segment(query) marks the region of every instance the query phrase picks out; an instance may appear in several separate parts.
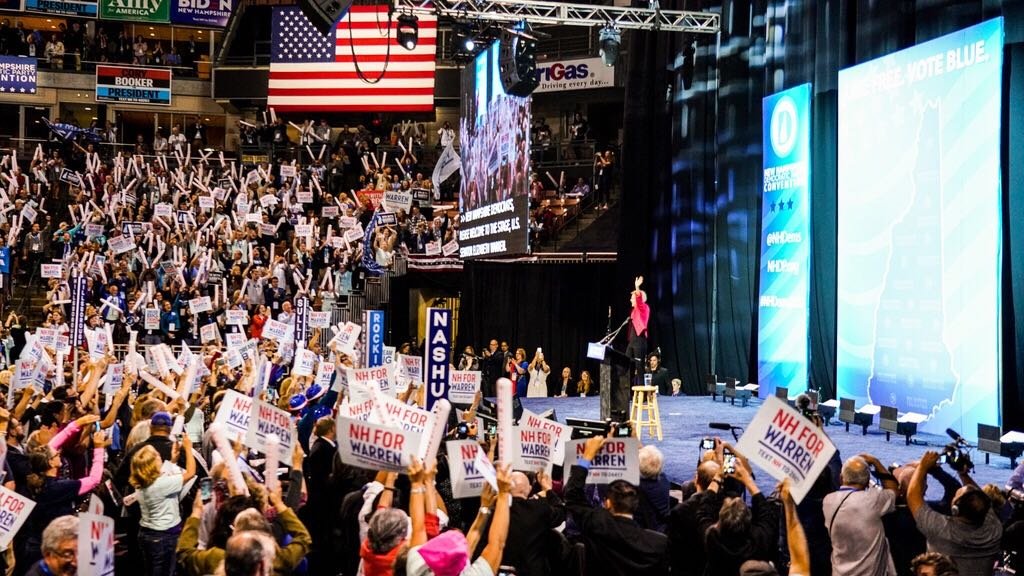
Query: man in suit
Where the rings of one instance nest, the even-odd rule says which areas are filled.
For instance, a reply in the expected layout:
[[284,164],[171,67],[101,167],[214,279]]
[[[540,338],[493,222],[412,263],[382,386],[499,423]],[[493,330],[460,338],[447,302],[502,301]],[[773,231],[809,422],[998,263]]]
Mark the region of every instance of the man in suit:
[[542,471],[537,473],[537,481],[541,489],[534,498],[530,498],[532,486],[527,476],[521,472],[513,472],[511,476],[511,495],[513,499],[511,504],[509,531],[501,564],[515,567],[517,576],[546,576],[553,572],[549,562],[552,538],[551,531],[565,521],[565,510],[561,499],[551,490],[552,484],[550,476]]
[[302,509],[302,520],[306,525],[313,540],[313,548],[310,558],[312,573],[336,573],[332,568],[331,554],[329,549],[331,520],[340,503],[340,495],[333,488],[332,475],[334,459],[336,453],[335,422],[329,415],[318,419],[314,426],[313,433],[315,438],[303,464],[303,469],[308,495],[307,505]]
[[566,504],[577,527],[581,531],[586,551],[586,576],[607,576],[628,574],[632,576],[647,576],[664,575],[668,573],[667,551],[668,541],[666,536],[639,526],[632,517],[639,504],[639,495],[636,487],[626,481],[618,480],[608,485],[602,508],[591,508],[584,490],[591,462],[597,457],[607,440],[600,435],[587,440],[583,455],[578,464],[571,467],[570,476],[565,490]]

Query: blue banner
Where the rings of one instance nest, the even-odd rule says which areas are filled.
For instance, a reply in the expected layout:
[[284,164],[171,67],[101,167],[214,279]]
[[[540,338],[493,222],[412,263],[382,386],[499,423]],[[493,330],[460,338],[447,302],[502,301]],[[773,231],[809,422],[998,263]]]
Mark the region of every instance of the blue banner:
[[763,99],[763,162],[762,221],[758,326],[758,380],[761,397],[773,396],[776,387],[786,387],[799,393],[807,388],[808,338],[808,318],[810,255],[810,106],[811,84],[804,84]]
[[180,24],[217,27],[225,27],[230,17],[233,5],[233,0],[171,0],[170,9],[170,21],[175,24]]
[[973,439],[979,423],[1000,424],[1002,235],[1001,149],[1003,82],[1003,19],[994,19],[839,72],[838,78],[837,303],[836,377],[838,394],[859,404],[889,406],[928,417],[923,431],[941,434],[948,426]]
[[11,261],[10,260],[10,247],[5,246],[0,248],[0,273],[5,274],[9,274]]
[[449,375],[451,356],[452,315],[450,310],[441,308],[428,308],[426,312],[426,340],[424,365],[425,371],[424,375],[427,394],[426,409],[431,410],[435,401],[448,397]]
[[71,313],[70,344],[74,347],[78,347],[85,341],[86,303],[86,290],[87,284],[85,276],[77,276],[70,281],[71,295]]
[[98,13],[98,7],[97,2],[93,1],[71,0],[25,0],[25,10],[32,12],[41,12],[51,14],[96,18]]
[[35,94],[37,89],[37,62],[36,58],[13,56],[0,56],[0,93]]
[[366,348],[365,356],[367,360],[366,367],[375,367],[384,365],[384,312],[380,310],[368,310],[364,312],[365,317],[364,321],[366,328],[365,344]]
[[308,321],[310,309],[310,303],[308,297],[304,296],[297,296],[294,301],[295,317],[295,336],[296,344],[300,347],[305,348],[308,341],[309,335]]

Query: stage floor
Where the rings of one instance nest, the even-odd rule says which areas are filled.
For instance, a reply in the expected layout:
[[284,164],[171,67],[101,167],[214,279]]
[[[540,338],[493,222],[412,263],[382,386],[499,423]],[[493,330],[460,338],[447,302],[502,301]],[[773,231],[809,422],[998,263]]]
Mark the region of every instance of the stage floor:
[[[644,443],[657,445],[665,456],[665,472],[672,481],[683,481],[693,477],[697,462],[699,440],[706,436],[718,436],[732,442],[730,432],[708,429],[708,422],[725,422],[745,428],[761,404],[756,401],[744,408],[738,403],[734,407],[727,402],[713,401],[710,396],[672,397],[659,396],[659,401],[664,437],[663,441],[654,441],[645,433],[642,439]],[[860,427],[851,427],[849,434],[844,425],[833,424],[825,428],[844,459],[856,454],[866,452],[873,454],[886,464],[917,460],[928,449],[940,451],[951,440],[945,436],[922,434],[913,437],[918,442],[924,442],[928,446],[916,445],[907,446],[903,437],[893,435],[891,441],[886,442],[885,433],[874,427],[869,428],[867,436],[862,436]],[[599,397],[582,398],[527,398],[522,400],[525,408],[536,413],[554,408],[557,420],[564,423],[566,417],[599,420]],[[1002,488],[1011,472],[1009,459],[992,456],[990,465],[984,464],[984,454],[973,450],[970,455],[976,466],[972,476],[979,484],[994,483]],[[774,481],[763,472],[758,475],[758,483],[764,491],[774,490]],[[938,485],[932,480],[932,490],[938,492]]]

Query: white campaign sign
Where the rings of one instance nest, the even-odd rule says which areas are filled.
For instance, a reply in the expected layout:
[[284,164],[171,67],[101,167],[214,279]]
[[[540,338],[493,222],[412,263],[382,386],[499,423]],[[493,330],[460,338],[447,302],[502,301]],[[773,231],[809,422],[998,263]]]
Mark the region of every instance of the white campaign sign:
[[391,396],[394,395],[394,365],[386,365],[372,368],[362,368],[354,369],[345,367],[344,372],[346,375],[346,381],[350,388],[361,386],[377,390]]
[[77,562],[78,566],[77,576],[105,576],[114,574],[115,548],[114,519],[101,514],[87,513],[80,513]]
[[318,366],[316,376],[313,382],[318,385],[323,389],[327,389],[331,385],[331,381],[337,366],[333,363],[325,361],[321,361]]
[[828,463],[836,449],[824,432],[796,410],[774,397],[768,397],[748,426],[736,447],[749,461],[761,468],[777,480],[790,479],[792,496],[797,503],[801,501]]
[[253,402],[251,398],[233,390],[228,390],[222,400],[216,416],[214,422],[224,425],[229,439],[234,439],[240,436],[245,437],[248,433],[250,416]]
[[40,269],[40,277],[48,279],[53,278],[60,279],[62,276],[62,264],[41,264]]
[[331,312],[311,311],[309,312],[308,323],[310,328],[317,329],[329,328]]
[[204,296],[202,297],[196,298],[189,300],[189,304],[190,312],[194,315],[204,312],[208,312],[212,310],[212,304],[209,296]]
[[335,336],[333,340],[337,341],[338,347],[343,351],[354,351],[361,329],[360,325],[350,322],[346,322],[341,329]]
[[452,440],[445,443],[448,456],[449,470],[454,498],[465,498],[479,496],[486,481],[483,475],[476,467],[477,455],[480,448],[476,440],[466,439],[468,440]]
[[409,465],[411,457],[417,455],[422,435],[415,432],[361,421],[339,416],[336,423],[338,452],[342,462],[348,465],[372,470],[394,472],[404,472]]
[[472,404],[475,399],[476,393],[480,390],[481,382],[481,371],[457,370],[451,370],[449,379],[448,400],[453,404]]
[[289,462],[294,450],[295,431],[290,414],[268,403],[260,401],[252,403],[250,416],[245,441],[246,446],[261,452],[267,453],[267,438],[272,434],[276,434],[278,438],[279,461]]
[[226,310],[226,324],[231,325],[247,325],[249,321],[248,311],[244,310],[234,309]]
[[514,465],[517,470],[534,471],[543,466],[549,474],[552,464],[564,462],[565,457],[565,444],[571,440],[572,431],[571,427],[541,417],[525,409],[516,428],[517,438],[520,449],[519,455]]
[[421,356],[414,356],[397,354],[397,362],[398,370],[397,375],[412,381],[421,382],[423,381],[422,371],[423,359]]
[[[606,441],[601,450],[591,463],[590,469],[587,477],[587,484],[608,484],[616,480],[625,480],[634,485],[639,485],[639,453],[640,445],[639,440],[632,438],[613,438]],[[566,444],[565,468],[575,465],[583,454],[586,440],[573,440]]]
[[13,539],[35,506],[35,502],[0,485],[0,549],[6,549],[11,543]]
[[384,192],[383,202],[385,209],[391,212],[396,212],[401,209],[407,212],[411,211],[412,199],[412,195],[411,191],[393,190],[389,190]]
[[293,363],[292,375],[297,376],[308,376],[312,375],[316,363],[317,355],[312,351],[305,349],[300,349],[296,351]]
[[289,325],[273,319],[268,319],[265,323],[261,334],[262,338],[281,341],[286,340],[290,332],[289,329]]

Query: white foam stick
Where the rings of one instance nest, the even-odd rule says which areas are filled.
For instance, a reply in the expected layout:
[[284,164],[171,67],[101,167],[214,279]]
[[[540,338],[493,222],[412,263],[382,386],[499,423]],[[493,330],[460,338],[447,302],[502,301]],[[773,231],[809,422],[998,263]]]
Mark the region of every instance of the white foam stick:
[[150,350],[156,364],[161,377],[166,377],[168,373],[168,366],[166,358],[159,347],[151,347]]
[[219,163],[222,169],[226,166],[225,159],[223,152],[224,151],[219,151],[218,155],[219,157]]
[[394,157],[394,161],[402,173],[405,178],[409,178],[408,174],[402,165],[399,159]]
[[272,433],[267,436],[265,443],[266,451],[265,474],[265,484],[269,492],[272,492],[277,489],[280,483],[278,477],[278,472],[279,448],[280,441],[277,434]]
[[185,423],[183,414],[177,414],[174,420],[170,434],[172,439],[180,436],[184,429],[184,425]]
[[[381,166],[386,166],[387,157],[388,155],[386,151],[384,151],[382,157]],[[377,167],[380,168],[380,166]]]
[[114,340],[112,333],[112,325],[109,323],[104,323],[104,329],[107,335],[108,346],[113,347]]
[[36,149],[34,153],[33,160],[42,159],[43,157],[43,152],[41,144],[37,144],[37,145]]
[[402,149],[403,153],[407,153],[408,152],[404,144],[401,140],[397,140],[399,141],[397,142],[400,148]]
[[320,151],[317,157],[318,160],[322,160],[324,154],[327,148],[326,145],[322,145],[320,149]]
[[408,139],[408,150],[411,152],[413,149],[413,138],[410,136]]
[[360,158],[363,165],[365,171],[368,172],[370,171],[369,163],[368,162],[365,155]]
[[451,406],[448,400],[444,399],[439,399],[434,404],[432,411],[434,416],[432,425],[429,431],[428,440],[427,444],[421,443],[424,452],[420,456],[424,462],[424,467],[428,469],[436,464],[437,452],[444,437],[446,427]]
[[177,392],[178,396],[187,398],[190,392],[190,387],[198,369],[198,362],[202,359],[197,355],[192,355],[184,373],[178,384]]
[[310,158],[311,159],[313,158],[313,154],[311,149],[309,145],[307,144],[305,147]]
[[515,458],[514,448],[515,442],[512,425],[513,411],[512,401],[514,392],[513,383],[507,378],[499,378],[496,383],[498,400],[498,424],[499,446],[499,459],[503,462],[511,463]]
[[187,164],[191,164],[191,144],[189,143],[188,142],[187,147],[185,163]]
[[270,107],[269,110],[272,122],[276,123],[277,121],[275,110],[273,107]]
[[128,347],[129,355],[136,353],[137,343],[137,337],[138,333],[134,330],[129,330],[129,340]]
[[151,387],[167,396],[172,400],[176,400],[181,397],[176,390],[170,388],[157,378],[144,369],[140,373],[140,377],[148,383]]
[[242,494],[248,496],[249,492],[238,465],[237,458],[226,436],[226,431],[223,425],[219,423],[214,423],[209,428],[210,433],[215,445],[223,460],[228,473],[228,479],[233,487],[236,494]]
[[381,165],[378,161],[375,154],[375,153],[370,152],[370,156],[373,161],[375,166],[376,166],[379,170]]
[[239,120],[238,122],[239,124],[253,128],[257,128],[256,127],[255,125],[243,120]]
[[556,189],[558,188],[558,184],[556,180],[554,178],[549,171],[545,171],[546,176],[547,176]]
[[297,130],[300,134],[301,135],[305,133],[305,129],[297,125],[291,121],[288,121],[287,124],[291,126]]

